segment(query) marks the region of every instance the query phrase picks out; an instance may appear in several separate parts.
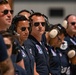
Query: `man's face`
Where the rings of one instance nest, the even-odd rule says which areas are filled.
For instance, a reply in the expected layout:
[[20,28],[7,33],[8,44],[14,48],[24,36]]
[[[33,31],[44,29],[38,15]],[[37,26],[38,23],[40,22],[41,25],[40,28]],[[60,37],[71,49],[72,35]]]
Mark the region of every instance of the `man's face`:
[[46,26],[45,18],[41,16],[34,16],[32,17],[33,21],[31,27],[32,25],[32,33],[39,36],[43,34],[45,31],[45,24]]
[[7,28],[11,25],[12,20],[12,16],[11,12],[12,12],[10,7],[9,4],[2,4],[4,5],[0,5],[0,26],[4,26],[2,27]]
[[75,33],[76,35],[76,16],[73,15],[69,17],[68,20],[68,26],[67,31],[69,31],[71,33]]

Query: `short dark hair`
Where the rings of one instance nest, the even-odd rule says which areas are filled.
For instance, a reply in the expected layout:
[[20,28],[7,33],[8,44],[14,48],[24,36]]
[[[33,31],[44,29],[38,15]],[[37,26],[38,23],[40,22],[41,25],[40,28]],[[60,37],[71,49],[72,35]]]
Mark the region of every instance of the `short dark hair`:
[[30,15],[31,13],[31,12],[25,9],[24,9],[20,11],[19,10],[18,15],[20,15],[20,13],[25,12],[29,13]]
[[18,22],[21,21],[28,21],[29,23],[29,21],[25,16],[21,15],[16,15],[13,17],[12,24],[9,28],[8,31],[11,31],[9,32],[14,33],[15,30],[16,32]]
[[0,0],[0,5],[7,4],[8,4],[8,1],[6,0]]
[[70,14],[68,15],[63,19],[67,21],[70,16],[74,15],[75,17],[75,14]]

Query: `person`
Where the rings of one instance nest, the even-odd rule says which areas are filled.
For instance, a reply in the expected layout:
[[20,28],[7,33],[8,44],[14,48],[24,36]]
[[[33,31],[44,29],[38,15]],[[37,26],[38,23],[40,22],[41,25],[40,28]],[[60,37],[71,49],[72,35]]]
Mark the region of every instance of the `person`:
[[[46,36],[47,44],[48,44],[47,47],[49,51],[49,56],[50,60],[49,58],[50,68],[50,72],[52,75],[66,75],[63,71],[63,74],[62,73],[64,66],[65,68],[66,72],[68,72],[68,70],[66,70],[66,69],[68,66],[69,65],[65,66],[68,62],[69,63],[68,59],[66,59],[66,58],[62,52],[61,52],[59,48],[62,43],[63,45],[64,41],[64,37],[66,36],[65,32],[66,34],[66,30],[60,25],[62,24],[56,24],[51,27],[49,32],[47,32],[45,36]],[[67,75],[69,75],[68,73]]]
[[7,30],[11,24],[12,20],[12,15],[13,17],[12,13],[13,15],[13,10],[11,10],[10,6],[7,0],[0,0],[0,31],[3,30]]
[[31,27],[30,32],[30,34],[27,41],[23,43],[26,45],[26,46],[30,48],[31,51],[32,49],[32,53],[34,57],[35,61],[35,67],[34,71],[35,75],[49,75],[49,66],[48,62],[49,62],[48,52],[45,47],[43,43],[41,43],[43,33],[45,32],[45,27],[46,23],[44,14],[38,13],[40,12],[36,12],[32,14],[32,16],[31,14],[29,18]]
[[[3,30],[4,30],[8,29],[11,24],[12,18],[13,10],[11,10],[10,6],[7,0],[0,0],[0,31]],[[14,75],[14,70],[13,65],[10,58],[6,56],[6,59],[1,62],[1,65],[3,69],[4,67],[3,67],[5,63],[6,66],[5,67],[7,70],[5,71],[7,71],[6,75],[12,75],[10,74]],[[5,53],[5,55],[6,55],[6,54]],[[3,55],[3,57],[4,57],[4,56]],[[8,63],[7,64],[7,62],[8,62]]]
[[[0,31],[6,30],[7,31],[11,25],[12,21],[13,13],[13,9],[12,11],[8,1],[6,0],[0,0]],[[21,66],[24,68],[24,66],[22,64],[23,64],[23,60],[18,60],[18,63],[21,63]],[[19,56],[20,56],[20,55],[19,54]],[[22,59],[22,58],[21,57],[21,59]]]
[[29,17],[31,14],[31,12],[25,9],[24,9],[20,11],[19,10],[18,15],[24,15],[28,20],[29,18]]
[[[14,75],[14,68],[12,64],[12,62],[8,56],[7,51],[6,53],[6,49],[7,49],[3,40],[3,38],[1,34],[0,37],[0,74],[3,75],[11,75],[9,74]],[[10,67],[9,68],[9,66],[10,66]]]
[[[12,22],[12,17],[13,17],[13,10],[12,11],[8,1],[7,0],[0,0],[0,31],[6,30],[7,31],[11,25]],[[18,63],[20,63],[23,64],[23,61],[21,61],[19,60]],[[24,67],[22,66],[24,68]],[[22,58],[21,58],[22,59]],[[20,62],[19,61],[20,61]],[[10,67],[10,66],[9,67]]]
[[[13,49],[15,49],[14,42],[14,36],[10,33],[6,31],[1,31],[0,33],[2,34],[4,42],[5,42],[5,47],[6,45],[8,55],[11,59],[12,61],[12,55],[17,55],[18,51],[15,53],[14,54]],[[18,65],[17,65],[16,61],[14,62],[13,63],[15,70],[15,75],[27,75],[26,70],[25,70],[21,67]],[[15,57],[14,58],[15,60]]]
[[29,21],[25,16],[21,15],[16,15],[13,19],[13,23],[11,27],[12,29],[11,30],[13,31],[14,35],[18,35],[18,37],[16,38],[19,44],[19,47],[21,51],[23,59],[24,59],[24,63],[25,67],[26,70],[28,75],[34,75],[34,58],[32,54],[30,48],[29,50],[29,46],[28,48],[27,46],[23,44],[25,40],[26,41],[28,39],[30,27],[30,22]]
[[[66,53],[67,53],[67,57],[68,55],[67,51],[68,51],[70,46],[72,45],[76,46],[76,15],[74,14],[70,14],[66,16],[62,24],[63,24],[63,27],[66,28],[67,35],[68,36],[64,38],[64,45],[61,45],[60,49]],[[73,65],[71,62],[71,61],[70,59],[71,67],[70,65],[71,70],[70,70],[72,75],[75,75],[76,74],[75,69],[76,68],[74,63]],[[68,58],[69,58],[69,57],[68,56]]]

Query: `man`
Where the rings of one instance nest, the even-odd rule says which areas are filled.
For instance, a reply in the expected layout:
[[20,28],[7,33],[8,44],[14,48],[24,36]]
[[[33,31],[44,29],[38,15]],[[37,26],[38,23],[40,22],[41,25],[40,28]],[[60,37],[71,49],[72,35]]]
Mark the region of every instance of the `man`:
[[[4,0],[0,0],[0,31],[5,30],[7,30],[11,24],[12,18],[13,10],[11,10],[10,6],[8,2],[9,1]],[[0,62],[0,69],[2,73],[2,75],[14,75],[14,70],[13,65],[10,58],[8,56],[5,48],[3,49],[2,49],[4,46],[5,45],[1,46],[2,44],[0,46],[1,47],[0,52],[1,50],[0,54],[0,56],[1,54],[0,59],[2,59]],[[2,42],[2,39],[1,40]]]
[[0,34],[0,67],[1,75],[14,75],[14,69],[11,61],[7,54],[6,49],[6,47],[3,40],[2,36]]
[[3,30],[7,30],[11,24],[12,20],[12,18],[13,10],[11,10],[10,5],[9,6],[8,1],[4,0],[0,0],[0,31]]
[[31,24],[30,22],[31,28],[29,39],[23,44],[30,48],[31,51],[34,57],[35,61],[35,65],[34,74],[37,75],[49,75],[49,69],[48,64],[49,66],[48,61],[49,63],[48,58],[48,51],[46,50],[44,45],[42,44],[44,43],[41,43],[43,33],[45,32],[45,24],[46,26],[45,16],[42,14],[38,12],[39,13],[35,12],[37,13],[34,13],[30,16],[29,20],[30,18]]
[[[69,50],[70,46],[72,46],[72,45],[76,46],[76,15],[73,14],[70,14],[66,16],[65,19],[64,19],[65,21],[64,21],[64,24],[63,24],[64,28],[66,28],[67,36],[65,37],[65,39],[64,39],[64,43],[61,45],[61,47],[60,47],[61,50],[65,55],[67,51]],[[70,72],[70,67],[67,67],[66,71],[65,68],[62,69],[63,71],[62,72],[64,71],[64,73],[66,73],[66,75],[70,75],[70,73],[72,73],[72,75],[76,75],[75,71],[76,67],[75,64],[71,63],[71,72]],[[72,54],[74,53],[72,52],[72,54],[71,55],[67,53],[69,55],[68,57],[71,57]],[[72,62],[72,61],[69,61]],[[65,70],[65,71],[64,70]]]

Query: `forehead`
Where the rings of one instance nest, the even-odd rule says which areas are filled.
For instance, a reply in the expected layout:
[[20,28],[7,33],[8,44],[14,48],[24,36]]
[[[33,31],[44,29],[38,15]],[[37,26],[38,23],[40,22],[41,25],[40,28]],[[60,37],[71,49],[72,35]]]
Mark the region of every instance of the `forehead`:
[[19,27],[24,26],[29,26],[29,21],[25,20],[27,21],[19,21],[18,24]]
[[35,15],[32,17],[33,21],[45,21],[45,18],[42,16],[37,16]]
[[4,4],[0,5],[0,10],[5,10],[6,9],[10,10],[11,9],[9,4]]
[[30,15],[30,13],[26,12],[21,12],[20,15],[24,15],[27,19]]
[[69,15],[68,21],[70,21],[75,20],[76,22],[76,16],[72,15],[70,17]]

